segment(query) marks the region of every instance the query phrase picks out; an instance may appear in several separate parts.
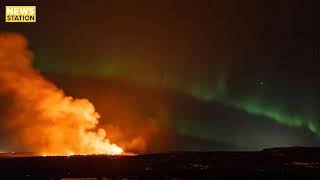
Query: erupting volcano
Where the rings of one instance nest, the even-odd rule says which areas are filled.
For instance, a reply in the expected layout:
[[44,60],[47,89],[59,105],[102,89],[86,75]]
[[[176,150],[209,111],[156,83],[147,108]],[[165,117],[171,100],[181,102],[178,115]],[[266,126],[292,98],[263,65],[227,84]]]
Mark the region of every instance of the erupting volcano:
[[87,99],[76,99],[66,95],[52,83],[45,79],[37,70],[33,69],[31,65],[32,59],[32,54],[28,49],[28,44],[25,38],[19,34],[9,33],[2,33],[0,37],[0,91],[9,95],[12,99],[12,103],[9,109],[8,121],[4,124],[10,130],[11,150],[34,152],[40,155],[61,155],[84,154],[110,154],[114,155],[123,153],[123,149],[115,144],[111,143],[107,136],[107,132],[103,129],[97,127],[99,116],[94,107]]

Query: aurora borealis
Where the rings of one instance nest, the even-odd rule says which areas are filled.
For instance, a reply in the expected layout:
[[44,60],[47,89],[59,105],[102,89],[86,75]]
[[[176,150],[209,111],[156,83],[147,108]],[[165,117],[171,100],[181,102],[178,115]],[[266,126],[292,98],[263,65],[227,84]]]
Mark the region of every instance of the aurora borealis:
[[[319,145],[320,141],[319,86],[319,68],[314,65],[315,57],[312,53],[311,32],[312,26],[310,5],[297,1],[269,1],[265,2],[249,0],[239,2],[235,0],[227,1],[184,1],[180,0],[162,1],[100,1],[80,2],[73,0],[65,2],[59,1],[42,1],[38,2],[29,0],[23,3],[37,5],[39,21],[34,24],[6,24],[0,21],[0,30],[7,31],[21,32],[29,39],[31,48],[35,53],[34,66],[54,81],[68,93],[88,97],[105,116],[113,116],[112,105],[105,102],[112,97],[112,102],[116,102],[118,97],[124,102],[115,105],[116,109],[124,106],[127,111],[116,110],[126,115],[118,116],[126,119],[127,115],[135,116],[125,128],[135,127],[135,122],[139,125],[138,119],[154,119],[161,128],[160,132],[169,136],[173,134],[177,135],[177,143],[182,136],[204,141],[204,149],[208,148],[213,149],[222,146],[254,149],[269,146]],[[167,148],[186,147],[188,143]],[[128,134],[136,134],[131,129]]]

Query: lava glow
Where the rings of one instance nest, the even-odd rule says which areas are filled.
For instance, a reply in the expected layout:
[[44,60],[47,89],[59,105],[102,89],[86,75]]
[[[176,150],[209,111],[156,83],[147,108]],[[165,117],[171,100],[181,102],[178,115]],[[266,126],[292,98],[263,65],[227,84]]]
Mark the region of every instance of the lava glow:
[[106,154],[117,155],[123,152],[122,148],[110,142],[104,129],[97,128],[99,116],[94,107],[87,99],[76,99],[65,95],[63,91],[59,89],[53,84],[41,76],[39,72],[32,68],[31,64],[32,54],[27,48],[27,41],[21,36],[16,34],[6,33],[0,35],[0,92],[9,94],[13,101],[10,110],[9,120],[7,125],[13,133],[11,138],[15,145],[15,150],[22,151],[34,152],[40,155],[69,155],[80,154],[84,155],[89,154]]

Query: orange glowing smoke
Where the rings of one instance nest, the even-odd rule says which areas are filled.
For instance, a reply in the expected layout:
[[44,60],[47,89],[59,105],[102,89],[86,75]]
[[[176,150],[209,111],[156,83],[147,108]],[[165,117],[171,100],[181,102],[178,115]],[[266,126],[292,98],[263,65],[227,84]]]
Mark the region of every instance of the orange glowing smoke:
[[26,39],[20,35],[12,33],[2,33],[0,36],[0,92],[9,94],[13,101],[10,107],[9,123],[7,123],[8,128],[13,132],[12,141],[16,149],[34,152],[43,155],[59,155],[82,154],[120,154],[124,151],[115,144],[112,144],[107,138],[107,134],[105,130],[97,127],[99,116],[94,107],[87,99],[75,99],[69,96],[65,96],[63,91],[59,89],[53,84],[41,76],[39,72],[32,68],[31,64],[32,56],[31,52],[27,50],[28,45]]

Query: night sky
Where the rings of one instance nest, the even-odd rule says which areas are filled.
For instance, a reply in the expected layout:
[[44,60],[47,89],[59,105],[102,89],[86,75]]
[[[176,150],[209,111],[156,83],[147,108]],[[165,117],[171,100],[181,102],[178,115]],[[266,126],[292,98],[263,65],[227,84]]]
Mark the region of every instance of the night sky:
[[[117,124],[128,137],[144,134],[144,125],[150,121],[154,121],[158,128],[157,133],[149,140],[147,151],[182,150],[215,150],[254,149],[278,146],[320,146],[320,134],[320,73],[318,64],[319,47],[314,36],[316,27],[312,13],[312,1],[305,2],[299,0],[281,1],[271,0],[267,1],[249,0],[201,0],[197,1],[181,0],[131,0],[81,1],[77,0],[33,1],[24,0],[23,4],[12,1],[1,2],[0,31],[21,32],[27,37],[34,55],[34,67],[38,68],[43,74],[72,96],[88,98],[96,107],[101,116],[102,123],[106,125]],[[3,15],[4,5],[37,5],[37,24],[5,24]],[[1,115],[4,119],[8,101],[5,97],[1,97]]]

